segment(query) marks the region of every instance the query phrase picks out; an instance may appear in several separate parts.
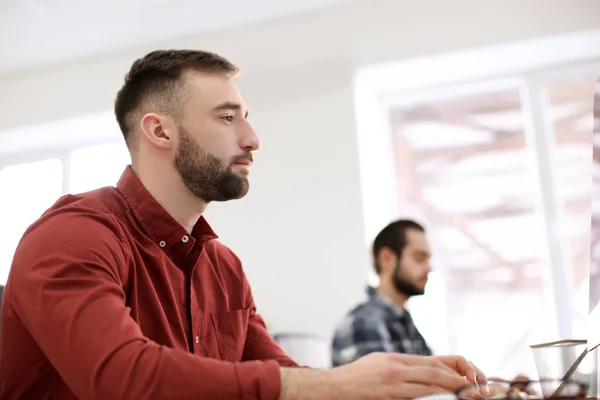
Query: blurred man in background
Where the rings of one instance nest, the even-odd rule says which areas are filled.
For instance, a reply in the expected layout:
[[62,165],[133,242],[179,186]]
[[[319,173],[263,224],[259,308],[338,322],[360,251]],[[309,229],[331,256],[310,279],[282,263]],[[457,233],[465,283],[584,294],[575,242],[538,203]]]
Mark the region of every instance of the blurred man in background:
[[[409,219],[401,219],[388,224],[376,237],[373,244],[372,252],[375,270],[381,281],[377,288],[368,288],[369,297],[368,301],[355,307],[341,322],[335,333],[332,345],[332,363],[334,367],[351,363],[366,355],[379,352],[431,356],[432,352],[424,338],[414,324],[411,315],[404,305],[412,296],[424,295],[429,273],[432,271],[430,264],[431,252],[425,229],[421,224]],[[498,385],[488,385],[489,395],[504,393],[505,389]],[[517,374],[513,381],[526,381],[528,377],[522,374]],[[489,379],[499,379],[497,376]]]
[[350,363],[367,354],[378,352],[391,352],[418,355],[432,355],[431,351],[425,340],[414,324],[410,314],[405,308],[405,304],[410,297],[424,294],[430,270],[430,263],[431,252],[424,227],[415,221],[403,219],[390,223],[376,236],[373,246],[373,253],[374,268],[380,279],[378,288],[369,288],[369,297],[368,301],[355,307],[343,320],[336,330],[332,345],[332,365],[337,366]]

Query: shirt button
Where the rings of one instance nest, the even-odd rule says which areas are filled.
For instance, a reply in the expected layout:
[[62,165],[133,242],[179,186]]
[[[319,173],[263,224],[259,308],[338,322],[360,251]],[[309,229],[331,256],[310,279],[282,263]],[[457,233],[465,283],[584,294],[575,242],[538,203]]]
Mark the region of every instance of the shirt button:
[[195,343],[198,344],[199,342],[199,336],[195,336]]
[[183,244],[184,243],[188,242],[189,238],[187,235],[184,235],[181,240],[182,240]]
[[166,246],[166,242],[164,241],[160,241],[159,244],[160,247],[163,248]]

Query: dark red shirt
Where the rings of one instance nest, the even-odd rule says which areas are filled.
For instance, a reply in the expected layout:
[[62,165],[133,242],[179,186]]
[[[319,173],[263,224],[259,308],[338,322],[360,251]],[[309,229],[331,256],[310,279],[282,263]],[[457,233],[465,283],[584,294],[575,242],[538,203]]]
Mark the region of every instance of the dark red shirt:
[[0,364],[0,399],[75,399],[84,400],[153,399],[194,400],[261,399],[278,400],[280,392],[280,365],[295,366],[268,333],[256,307],[239,259],[217,237],[202,217],[190,234],[162,208],[128,166],[116,188],[104,188],[84,194],[64,196],[27,230],[16,251],[3,298]]

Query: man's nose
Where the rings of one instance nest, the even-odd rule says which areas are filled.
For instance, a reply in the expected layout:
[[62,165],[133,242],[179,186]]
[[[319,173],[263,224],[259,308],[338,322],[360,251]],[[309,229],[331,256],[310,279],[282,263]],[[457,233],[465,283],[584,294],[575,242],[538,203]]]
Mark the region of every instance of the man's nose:
[[246,121],[241,141],[241,147],[248,150],[255,151],[259,149],[261,145],[260,140],[256,132],[250,123]]

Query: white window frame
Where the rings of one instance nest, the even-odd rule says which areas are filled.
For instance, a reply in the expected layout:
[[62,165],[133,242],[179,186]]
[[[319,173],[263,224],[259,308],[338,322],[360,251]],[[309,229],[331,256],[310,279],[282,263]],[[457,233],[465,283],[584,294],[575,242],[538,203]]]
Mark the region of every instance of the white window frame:
[[[400,101],[414,101],[417,97],[428,96],[446,86],[469,87],[476,91],[480,82],[497,82],[500,86],[516,80],[525,88],[525,100],[531,107],[533,118],[529,124],[526,134],[540,184],[540,199],[543,205],[544,219],[547,229],[545,260],[551,267],[544,278],[545,293],[552,298],[557,318],[558,333],[561,339],[572,338],[572,320],[571,309],[572,289],[564,249],[557,249],[550,244],[556,242],[558,222],[561,217],[555,206],[558,200],[552,182],[554,171],[551,166],[554,143],[543,138],[552,137],[552,127],[547,124],[537,87],[542,79],[561,78],[596,72],[600,75],[600,29],[564,35],[500,45],[366,67],[356,73],[354,83],[356,126],[363,201],[363,210],[366,244],[369,245],[377,233],[391,220],[400,216],[405,206],[398,191],[393,140],[389,118],[390,106]],[[543,132],[535,136],[536,131]]]
[[111,112],[107,111],[77,117],[13,129],[0,133],[0,169],[8,166],[50,159],[59,159],[63,165],[62,188],[62,193],[69,193],[71,188],[70,175],[70,161],[71,153],[78,149],[99,145],[121,142],[125,145],[122,135],[114,117]]

